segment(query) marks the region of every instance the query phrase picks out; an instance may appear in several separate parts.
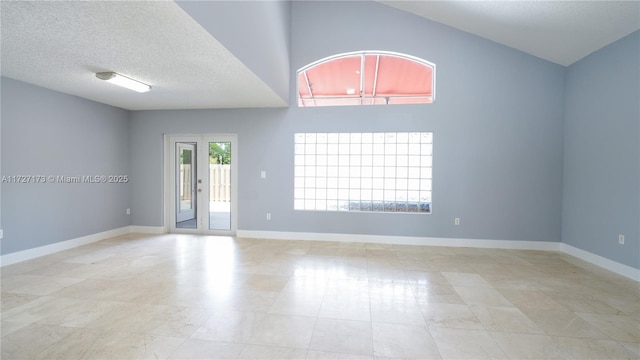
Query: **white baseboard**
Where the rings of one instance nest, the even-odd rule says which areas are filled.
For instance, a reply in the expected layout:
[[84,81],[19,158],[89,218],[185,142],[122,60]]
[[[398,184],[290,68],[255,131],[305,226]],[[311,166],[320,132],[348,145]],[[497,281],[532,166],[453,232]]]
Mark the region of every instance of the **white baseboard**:
[[265,239],[288,240],[329,241],[379,243],[401,245],[418,245],[486,248],[555,251],[560,251],[633,280],[640,282],[640,270],[588,252],[563,243],[549,242],[502,240],[469,239],[451,238],[413,237],[369,235],[321,233],[287,232],[244,230],[237,230],[237,237]]
[[568,254],[592,264],[613,272],[633,280],[640,282],[640,270],[617,262],[592,253],[572,246],[562,242],[562,251]]
[[237,230],[236,236],[248,238],[292,240],[327,241],[377,243],[399,245],[414,245],[439,246],[489,248],[557,251],[561,250],[560,243],[552,242],[501,240],[472,239],[450,238],[422,237],[393,236],[327,233],[282,232],[270,231]]
[[0,267],[13,264],[70,249],[102,240],[131,233],[129,225],[125,227],[119,228],[64,241],[59,242],[39,247],[7,254],[0,256]]
[[[286,240],[324,241],[376,243],[399,245],[445,246],[527,250],[560,251],[633,280],[640,282],[640,270],[614,261],[564,243],[527,241],[472,239],[420,237],[325,233],[287,232],[246,230],[237,230],[236,236],[240,238],[248,238]],[[167,233],[166,228],[162,226],[128,226],[124,227],[65,241],[0,256],[0,267],[13,264],[77,247],[113,237],[133,233],[156,234]]]
[[162,226],[132,226],[134,225],[130,226],[130,233],[154,234],[160,234],[167,233],[166,227]]

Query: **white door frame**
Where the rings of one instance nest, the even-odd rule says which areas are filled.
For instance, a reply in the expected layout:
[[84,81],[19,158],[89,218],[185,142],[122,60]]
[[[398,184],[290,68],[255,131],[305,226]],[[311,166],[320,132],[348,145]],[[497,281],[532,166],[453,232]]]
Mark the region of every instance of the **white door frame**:
[[[237,229],[238,207],[238,147],[237,134],[188,134],[182,135],[164,134],[164,200],[165,230],[171,233],[185,233],[219,235],[235,235]],[[231,174],[231,223],[230,230],[209,230],[209,174],[208,165],[206,171],[199,171],[197,179],[202,179],[202,183],[201,192],[197,192],[198,197],[196,201],[197,211],[197,229],[176,228],[176,198],[175,194],[176,184],[175,172],[176,168],[176,157],[175,144],[182,142],[197,143],[197,151],[196,161],[200,164],[196,167],[209,163],[208,144],[210,142],[230,142],[232,147]]]

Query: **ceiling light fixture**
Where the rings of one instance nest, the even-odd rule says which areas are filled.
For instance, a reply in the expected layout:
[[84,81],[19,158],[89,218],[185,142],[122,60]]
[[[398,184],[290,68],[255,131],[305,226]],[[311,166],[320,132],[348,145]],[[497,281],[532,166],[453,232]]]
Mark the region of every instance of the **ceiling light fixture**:
[[98,79],[107,81],[112,83],[129,89],[138,92],[146,92],[151,90],[151,86],[138,81],[117,73],[113,72],[100,72],[95,74]]

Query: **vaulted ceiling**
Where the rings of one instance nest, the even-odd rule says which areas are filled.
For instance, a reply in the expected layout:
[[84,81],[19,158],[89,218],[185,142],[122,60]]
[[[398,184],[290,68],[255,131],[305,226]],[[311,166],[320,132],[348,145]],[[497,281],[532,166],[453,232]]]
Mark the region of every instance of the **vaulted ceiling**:
[[[288,77],[292,76],[287,54],[288,41],[283,19],[288,19],[286,3],[271,1],[241,2],[223,1],[201,2],[146,1],[83,1],[1,1],[1,72],[3,76],[130,110],[155,109],[272,107],[288,106]],[[385,4],[463,30],[559,64],[568,65],[640,28],[640,1],[379,1]],[[115,71],[152,85],[153,91],[143,94],[134,93],[111,86],[96,78],[94,74],[101,71]],[[261,20],[268,36],[253,38],[227,38]],[[263,58],[252,56],[251,48],[262,47],[276,47],[275,57]],[[215,24],[238,25],[234,33],[215,29]]]
[[635,0],[627,1],[557,1],[527,0],[455,1],[416,1],[389,0],[380,2],[485,38],[561,65],[568,66],[595,51],[631,33],[640,28],[640,2]]

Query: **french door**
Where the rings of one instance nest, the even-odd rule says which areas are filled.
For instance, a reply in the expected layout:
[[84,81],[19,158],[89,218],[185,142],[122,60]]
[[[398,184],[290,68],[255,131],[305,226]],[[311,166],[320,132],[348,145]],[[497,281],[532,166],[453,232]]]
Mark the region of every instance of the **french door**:
[[190,135],[188,136],[169,136],[167,143],[168,164],[166,177],[168,181],[168,218],[170,231],[177,233],[190,233],[234,235],[237,228],[237,135]]

